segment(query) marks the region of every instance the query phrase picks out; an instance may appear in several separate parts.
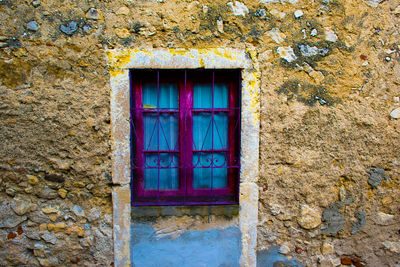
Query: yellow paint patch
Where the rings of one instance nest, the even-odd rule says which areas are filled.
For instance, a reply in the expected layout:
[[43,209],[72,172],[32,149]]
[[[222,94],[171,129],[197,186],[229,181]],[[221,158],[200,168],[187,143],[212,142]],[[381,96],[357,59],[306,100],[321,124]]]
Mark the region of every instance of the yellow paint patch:
[[386,184],[386,187],[393,188],[393,183],[391,182],[386,182],[385,186]]
[[254,49],[247,49],[246,51],[252,60],[255,61],[257,60],[257,51]]
[[172,48],[167,51],[172,55],[176,55],[187,56],[189,52],[188,50],[182,50],[172,49]]
[[284,167],[282,166],[277,170],[277,174],[280,175],[283,173]]
[[226,51],[223,52],[223,54],[220,50],[216,49],[213,49],[209,52],[211,52],[217,56],[219,56],[223,58],[226,58],[230,60],[234,60],[233,59],[230,53]]
[[259,76],[260,76],[259,72],[254,71],[249,73],[248,74],[243,80],[247,81],[247,86],[250,97],[250,105],[249,109],[253,114],[253,122],[257,124],[260,119],[260,114],[259,116],[260,111],[260,107],[259,80]]
[[370,199],[373,197],[373,192],[371,188],[370,190],[368,190],[367,194],[367,198]]
[[111,77],[114,77],[118,75],[123,73],[122,68],[126,65],[131,61],[131,52],[129,51],[121,52],[123,51],[114,52],[116,51],[108,51],[107,54],[110,64],[109,69]]
[[393,201],[393,199],[389,196],[387,196],[383,198],[382,201],[382,205],[386,206],[387,205],[392,203]]
[[79,61],[76,65],[76,66],[81,67],[87,67],[90,65],[88,64],[83,61]]

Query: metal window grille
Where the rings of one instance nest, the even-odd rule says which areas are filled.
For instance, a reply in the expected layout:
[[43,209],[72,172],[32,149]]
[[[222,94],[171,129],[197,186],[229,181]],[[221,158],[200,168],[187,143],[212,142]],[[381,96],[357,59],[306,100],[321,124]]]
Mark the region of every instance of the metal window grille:
[[[131,137],[132,205],[136,206],[145,205],[200,205],[237,204],[240,172],[240,70],[146,70],[130,70],[131,88],[130,113]],[[174,98],[176,93],[177,100],[172,100],[173,104],[164,103],[166,98]],[[220,104],[222,98],[226,100],[226,104]],[[204,102],[198,105],[199,99]],[[203,98],[196,96],[204,94]],[[153,105],[145,104],[150,101]],[[175,92],[169,89],[176,88]]]

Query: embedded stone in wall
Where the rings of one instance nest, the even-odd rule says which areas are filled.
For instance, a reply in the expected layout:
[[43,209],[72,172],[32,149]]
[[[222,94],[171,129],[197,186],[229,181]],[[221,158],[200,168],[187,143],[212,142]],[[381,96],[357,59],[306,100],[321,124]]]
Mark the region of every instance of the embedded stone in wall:
[[41,235],[41,237],[45,242],[53,244],[56,244],[57,240],[57,238],[52,235],[48,233],[45,233]]
[[[315,71],[308,63],[304,62],[303,65],[303,70],[312,78],[313,78],[316,83],[320,84],[323,80],[326,77],[319,71]],[[321,105],[326,104],[326,101],[318,97],[317,98],[317,99]]]
[[298,47],[302,56],[307,57],[311,57],[319,55],[321,56],[325,56],[329,53],[329,49],[325,48],[319,48],[315,46],[311,46],[304,44],[299,44]]
[[387,177],[384,169],[380,167],[376,167],[374,166],[370,168],[366,171],[370,174],[368,180],[368,184],[373,188],[377,188],[377,186],[381,184],[382,180],[384,180],[385,178],[386,182],[388,178]]
[[101,213],[100,209],[96,208],[92,208],[88,213],[87,218],[89,222],[95,221],[99,219],[101,217]]
[[65,199],[67,194],[67,190],[61,188],[61,189],[58,190],[58,194],[61,198]]
[[318,32],[317,29],[312,29],[310,33],[311,36],[313,37],[317,36]]
[[18,198],[14,198],[11,204],[12,209],[13,209],[16,214],[21,216],[27,213],[36,209],[36,205],[32,204],[30,201],[26,201],[22,199]]
[[344,265],[351,265],[352,263],[352,261],[350,257],[342,257],[341,260],[341,264]]
[[72,210],[72,211],[76,216],[80,217],[84,217],[85,215],[85,213],[83,209],[81,209],[83,208],[77,205],[75,205]]
[[308,230],[313,229],[317,227],[321,224],[321,213],[316,209],[314,209],[305,204],[301,206],[300,214],[297,220],[298,224],[303,228]]
[[45,180],[53,182],[62,183],[65,181],[65,178],[61,175],[49,173],[46,173],[44,179],[45,177]]
[[15,213],[11,207],[10,203],[6,201],[2,201],[0,205],[0,211],[1,209],[0,216],[0,228],[11,228],[15,227],[26,220],[27,220],[27,216],[26,215],[22,216],[20,216]]
[[286,37],[286,35],[280,32],[278,28],[274,28],[272,29],[267,33],[272,39],[272,40],[278,44],[282,43]]
[[130,36],[130,33],[128,29],[124,28],[122,29],[116,29],[116,35],[120,38],[126,38]]
[[246,6],[246,5],[240,2],[236,1],[232,2],[228,2],[227,4],[230,8],[231,7],[233,14],[237,16],[244,16],[249,13],[249,9]]
[[35,256],[37,257],[44,258],[46,257],[46,250],[48,249],[47,246],[46,246],[40,242],[36,242],[33,247],[33,251]]
[[325,28],[325,40],[331,42],[336,42],[338,38],[338,37],[334,31],[330,28]]
[[57,191],[52,189],[47,186],[45,186],[38,194],[39,197],[47,199],[53,199],[58,197],[58,195]]
[[49,231],[53,231],[57,233],[57,232],[61,232],[66,228],[66,224],[63,222],[58,222],[60,223],[52,224],[48,224],[47,227]]
[[284,255],[289,254],[291,251],[290,244],[288,242],[284,242],[280,247],[279,252],[280,253]]
[[390,251],[396,253],[400,253],[400,241],[386,241],[384,242],[383,243],[384,247]]
[[218,32],[223,33],[224,33],[223,25],[223,21],[221,20],[217,20],[217,26]]
[[265,18],[267,15],[267,13],[265,9],[257,9],[255,13],[254,12],[254,16],[262,18]]
[[301,18],[304,14],[302,10],[296,10],[294,13],[294,17],[297,19]]
[[33,2],[31,3],[34,8],[35,6],[35,8],[39,6],[40,6],[40,1],[38,0],[33,0],[35,1],[31,1]]
[[0,36],[0,48],[8,47],[8,38],[5,36]]
[[260,3],[263,4],[276,3],[280,3],[280,0],[260,0]]
[[276,204],[274,204],[270,203],[269,205],[270,211],[273,216],[276,216],[280,214],[281,212],[282,214],[282,207]]
[[330,242],[324,241],[321,247],[321,253],[324,255],[330,254],[334,253],[334,247],[332,243]]
[[26,27],[28,30],[36,32],[38,29],[38,25],[35,21],[31,21],[27,23]]
[[70,22],[66,24],[60,25],[60,30],[67,35],[73,35],[78,29],[78,23],[75,21],[70,21]]
[[394,215],[385,213],[383,212],[378,211],[377,214],[376,219],[375,217],[376,224],[381,225],[390,225],[396,222],[394,220],[395,216]]
[[377,6],[385,0],[363,0],[366,4],[372,7],[376,7],[374,8],[379,7]]
[[95,8],[91,8],[87,11],[86,16],[86,18],[94,20],[98,20],[102,18],[101,10],[100,12],[99,10]]
[[400,108],[395,108],[397,109],[392,110],[390,114],[391,117],[395,119],[399,119],[400,117]]
[[120,7],[116,12],[117,15],[129,15],[130,11],[129,8],[124,5],[125,6]]
[[59,262],[57,258],[55,257],[50,257],[48,258],[38,258],[40,265],[44,267],[57,266],[59,265]]
[[287,14],[276,9],[272,9],[271,11],[270,9],[270,12],[272,15],[281,19],[284,19],[286,15]]
[[280,57],[290,63],[291,62],[297,59],[297,58],[292,47],[288,46],[290,47],[279,47],[278,46],[277,51]]
[[37,176],[31,175],[26,175],[27,178],[29,183],[32,185],[37,185],[39,182],[39,178],[38,180]]

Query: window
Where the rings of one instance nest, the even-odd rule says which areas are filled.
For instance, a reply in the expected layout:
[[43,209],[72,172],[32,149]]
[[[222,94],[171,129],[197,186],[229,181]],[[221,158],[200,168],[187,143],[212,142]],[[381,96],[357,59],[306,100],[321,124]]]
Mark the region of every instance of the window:
[[131,127],[132,205],[184,205],[219,204],[237,204],[240,167],[240,70],[142,70],[130,70],[131,92],[130,107],[131,121]]
[[[140,50],[142,49],[108,50],[107,52],[110,75],[110,102],[112,165],[112,179],[113,183],[112,196],[113,201],[114,249],[114,262],[116,266],[130,266],[133,255],[131,244],[136,241],[132,238],[135,234],[131,234],[132,214],[131,205],[146,205],[146,198],[138,198],[136,186],[134,183],[138,181],[132,173],[136,172],[137,167],[132,165],[136,160],[135,148],[137,140],[135,134],[132,133],[135,122],[131,112],[135,113],[135,103],[134,88],[134,77],[139,78],[141,74],[136,75],[132,69],[160,69],[160,79],[165,69],[211,69],[215,70],[224,69],[233,69],[228,74],[230,78],[239,80],[238,93],[240,112],[240,135],[244,137],[238,140],[241,158],[239,192],[232,198],[237,204],[237,194],[239,197],[239,210],[238,223],[240,227],[242,252],[240,260],[240,264],[244,266],[256,266],[256,257],[258,210],[259,147],[260,105],[260,80],[261,76],[256,50],[250,46],[246,50],[226,48],[182,49],[163,48]],[[157,196],[152,198],[147,196],[147,206],[152,201],[157,205]],[[173,199],[162,203],[172,203]],[[175,203],[180,205],[184,201]],[[166,209],[155,209],[162,211]]]

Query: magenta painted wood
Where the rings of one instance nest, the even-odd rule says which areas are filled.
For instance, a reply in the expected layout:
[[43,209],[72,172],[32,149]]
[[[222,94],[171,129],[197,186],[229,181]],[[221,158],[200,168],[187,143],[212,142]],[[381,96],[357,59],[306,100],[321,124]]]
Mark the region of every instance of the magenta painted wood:
[[[240,169],[240,163],[239,159],[240,149],[240,82],[239,71],[230,72],[194,70],[182,70],[178,73],[170,73],[164,70],[155,70],[144,72],[133,70],[131,74],[131,128],[132,156],[132,205],[183,205],[238,204],[238,189]],[[193,114],[199,112],[208,113],[212,116],[211,123],[212,149],[193,148]],[[157,148],[159,148],[159,142],[160,134],[166,140],[167,150],[152,150],[144,148],[144,124],[143,113],[157,114],[157,119],[155,127],[157,138]],[[193,91],[194,83],[198,82],[197,75],[212,82],[212,108],[193,109]],[[166,81],[178,84],[179,92],[179,111],[168,108],[159,108],[160,84],[160,73]],[[216,113],[228,113],[228,149],[214,149],[213,145],[215,136],[213,131],[214,117]],[[177,144],[180,148],[172,147],[168,142],[163,128],[159,120],[162,113],[168,114],[179,113],[179,135]],[[160,169],[179,168],[179,188],[171,190],[160,190]],[[150,81],[157,84],[157,108],[143,108],[142,97],[143,84]],[[229,103],[228,108],[214,108],[214,85],[217,79],[228,85],[228,99]],[[193,167],[200,168],[211,168],[211,188],[193,188]],[[227,188],[213,188],[213,168],[227,168]],[[144,173],[144,169],[158,169],[157,189],[144,189]],[[193,166],[193,156],[195,152],[211,153],[211,166]],[[177,167],[161,166],[160,153],[168,153],[173,160],[172,154],[179,154],[179,163]],[[213,158],[216,152],[227,152],[226,163],[220,166],[215,165]],[[151,166],[144,161],[145,154],[157,154],[157,161],[155,166]]]
[[179,138],[180,158],[179,180],[180,184],[180,194],[184,196],[183,201],[184,202],[186,201],[187,191],[187,168],[185,165],[187,158],[186,141],[185,136],[187,127],[186,116],[185,118],[186,112],[185,108],[187,105],[187,101],[188,101],[186,92],[187,88],[186,87],[187,82],[186,71],[184,74],[184,80],[179,82]]

